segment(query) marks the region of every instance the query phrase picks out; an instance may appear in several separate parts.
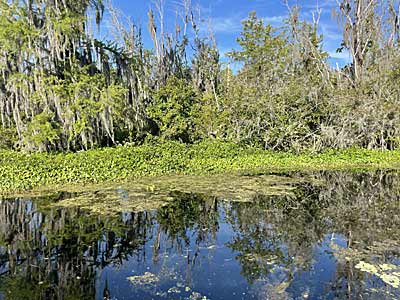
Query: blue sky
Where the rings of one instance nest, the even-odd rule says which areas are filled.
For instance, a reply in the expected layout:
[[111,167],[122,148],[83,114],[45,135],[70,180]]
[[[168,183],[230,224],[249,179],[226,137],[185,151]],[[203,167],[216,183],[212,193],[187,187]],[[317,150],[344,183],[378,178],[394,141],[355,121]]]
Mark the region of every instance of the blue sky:
[[[192,0],[192,6],[200,8],[202,19],[209,20],[215,34],[218,46],[221,52],[224,53],[237,47],[236,40],[241,30],[241,21],[246,18],[251,11],[256,11],[259,17],[262,17],[267,22],[274,26],[280,26],[287,15],[287,8],[282,0]],[[329,53],[331,57],[330,61],[333,66],[337,63],[341,66],[345,64],[349,61],[349,56],[345,53],[336,53],[336,50],[339,46],[341,42],[341,33],[336,19],[332,17],[332,10],[336,8],[337,4],[336,0],[290,0],[290,5],[297,4],[301,9],[301,17],[310,21],[312,20],[312,14],[319,8],[321,12],[320,17],[320,30],[324,37],[324,49]],[[152,5],[153,1],[139,0],[112,0],[113,5],[121,11],[126,16],[132,19],[133,22],[147,29],[147,11]],[[164,0],[165,4],[166,23],[174,24],[176,19],[175,12],[178,6],[179,0]]]

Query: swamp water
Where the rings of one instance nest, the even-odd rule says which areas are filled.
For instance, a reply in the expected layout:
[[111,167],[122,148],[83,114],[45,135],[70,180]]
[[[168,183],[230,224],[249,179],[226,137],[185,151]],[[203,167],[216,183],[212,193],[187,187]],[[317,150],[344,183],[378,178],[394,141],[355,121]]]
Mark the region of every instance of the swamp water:
[[324,172],[309,174],[261,175],[210,177],[166,177],[116,186],[91,187],[78,191],[63,191],[15,198],[2,198],[0,202],[0,299],[33,300],[132,299],[277,299],[400,299],[400,175],[394,172],[381,171],[372,173]]

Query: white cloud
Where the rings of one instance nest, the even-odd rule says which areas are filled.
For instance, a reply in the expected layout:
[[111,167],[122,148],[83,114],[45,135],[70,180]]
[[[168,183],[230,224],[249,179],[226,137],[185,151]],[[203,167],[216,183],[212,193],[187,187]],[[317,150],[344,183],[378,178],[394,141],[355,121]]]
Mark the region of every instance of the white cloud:
[[[246,18],[238,16],[229,17],[223,18],[222,17],[214,18],[211,21],[212,27],[215,33],[223,33],[227,34],[238,33],[242,30],[242,23]],[[265,24],[270,24],[273,26],[281,26],[287,17],[286,15],[278,15],[280,16],[263,17],[259,17],[264,20]]]
[[315,3],[316,4],[310,4],[304,5],[304,8],[316,10],[317,9],[327,10],[328,9],[332,9],[336,7],[337,7],[337,1],[335,0],[316,0]]
[[320,21],[319,26],[320,30],[323,35],[324,39],[329,40],[335,41],[339,41],[342,40],[342,35],[338,27],[333,25],[334,24],[329,24],[321,22]]
[[283,25],[283,24],[285,20],[289,16],[285,15],[278,15],[280,16],[265,17],[263,18],[265,22],[265,23],[270,24],[274,26],[279,26]]
[[211,22],[212,26],[212,30],[213,29],[215,33],[235,33],[240,32],[240,31],[242,27],[241,19],[236,17],[228,17],[226,18],[213,18]]
[[330,50],[332,51],[328,51],[328,54],[330,58],[342,60],[349,62],[351,61],[351,57],[349,52],[344,50],[341,52],[337,52],[334,50]]

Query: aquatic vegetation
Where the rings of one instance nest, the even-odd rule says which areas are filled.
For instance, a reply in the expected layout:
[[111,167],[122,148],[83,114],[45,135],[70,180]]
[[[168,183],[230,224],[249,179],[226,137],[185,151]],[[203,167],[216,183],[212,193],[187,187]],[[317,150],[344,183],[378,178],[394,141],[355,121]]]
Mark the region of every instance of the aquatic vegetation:
[[143,178],[128,182],[115,186],[106,186],[98,185],[92,186],[86,190],[75,192],[72,196],[62,200],[51,203],[49,203],[49,207],[78,207],[94,214],[110,214],[125,211],[142,211],[159,209],[174,200],[174,194],[178,193],[189,194],[201,194],[211,199],[216,198],[232,201],[251,202],[258,195],[268,196],[269,195],[292,195],[297,183],[305,179],[286,177],[273,175],[256,177],[235,175],[234,174],[223,176],[170,176]]
[[149,272],[145,272],[144,275],[139,276],[131,276],[127,278],[132,284],[141,286],[146,285],[153,285],[159,282],[161,280],[154,274]]
[[[0,292],[11,290],[10,299],[40,299],[43,294],[53,298],[63,291],[66,299],[91,299],[102,293],[110,298],[143,299],[240,299],[253,297],[263,299],[311,299],[325,297],[335,299],[355,298],[372,299],[400,299],[400,289],[396,288],[399,269],[400,216],[399,211],[400,175],[394,172],[373,171],[365,173],[324,171],[309,174],[291,173],[279,176],[212,176],[201,184],[202,176],[174,176],[140,179],[118,185],[97,186],[93,191],[89,185],[85,191],[60,191],[41,196],[4,199],[0,202],[0,269],[7,272],[0,282]],[[91,211],[89,205],[56,206],[66,200],[81,197],[105,198],[119,208],[105,213],[99,208]],[[152,194],[172,197],[160,207],[151,207]],[[146,207],[130,210],[130,196],[145,203]],[[231,184],[238,185],[238,196],[235,192]],[[279,190],[268,190],[277,185]],[[53,272],[56,263],[59,272]]]
[[[398,290],[400,287],[400,267],[398,264],[394,264],[385,260],[382,263],[382,259],[389,256],[385,253],[390,253],[399,255],[398,240],[386,240],[384,241],[376,241],[367,247],[361,247],[361,249],[355,248],[343,248],[334,243],[331,243],[331,248],[334,252],[335,257],[340,261],[345,261],[354,265],[354,268],[360,271],[379,278],[387,285]],[[381,293],[380,289],[372,288],[370,292],[377,293]],[[388,291],[386,292],[393,296],[393,294]]]
[[53,154],[37,153],[30,154],[10,151],[0,151],[0,193],[6,193],[53,187],[57,188],[70,184],[84,185],[97,183],[128,182],[146,176],[155,176],[176,174],[201,175],[234,173],[251,174],[272,171],[341,169],[365,169],[384,168],[391,169],[400,167],[400,151],[385,151],[354,149],[355,150],[330,151],[317,154],[309,153],[298,155],[290,153],[264,151],[258,148],[248,147],[219,141],[209,141],[192,145],[188,145],[176,142],[169,142],[158,144],[147,144],[140,146],[124,146],[73,153],[57,153]]
[[355,267],[356,268],[361,270],[361,271],[369,273],[378,277],[384,281],[387,284],[395,288],[400,288],[400,266],[384,263],[386,264],[380,264],[376,265],[368,263],[364,261],[360,261]]

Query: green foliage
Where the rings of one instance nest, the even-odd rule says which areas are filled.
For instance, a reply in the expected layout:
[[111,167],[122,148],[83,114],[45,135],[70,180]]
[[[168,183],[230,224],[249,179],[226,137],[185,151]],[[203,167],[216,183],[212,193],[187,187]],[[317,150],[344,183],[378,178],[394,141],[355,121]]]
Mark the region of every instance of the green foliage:
[[278,30],[264,24],[263,20],[258,18],[255,13],[251,13],[248,19],[243,22],[243,30],[238,41],[241,49],[228,54],[236,61],[243,65],[236,76],[226,72],[224,83],[224,111],[227,115],[225,119],[227,123],[225,131],[229,139],[262,146],[267,149],[291,151],[297,152],[307,149],[321,150],[318,140],[321,125],[327,118],[326,114],[329,110],[327,89],[322,87],[319,72],[326,56],[321,50],[321,40],[316,33],[316,29],[307,23],[288,19],[286,28]]
[[[213,36],[204,36],[193,13],[185,12],[188,17],[170,33],[162,31],[153,11],[149,11],[149,33],[155,45],[151,50],[144,47],[141,29],[133,25],[128,30],[113,9],[109,11],[118,34],[116,40],[96,40],[89,20],[94,19],[99,27],[105,9],[103,1],[97,0],[64,1],[62,6],[45,0],[20,1],[0,1],[0,119],[1,148],[11,148],[32,151],[77,151],[128,143],[141,144],[147,137],[160,135],[163,141],[173,140],[188,143],[213,138],[275,150],[297,153],[356,147],[371,149],[394,149],[400,146],[399,32],[396,24],[399,14],[389,2],[375,2],[363,9],[355,9],[356,5],[366,5],[360,0],[345,0],[338,8],[345,33],[343,42],[338,50],[351,50],[352,62],[341,69],[331,67],[322,46],[324,41],[317,24],[301,20],[298,7],[289,8],[288,17],[279,28],[267,23],[253,11],[243,23],[243,28],[237,40],[238,48],[227,55],[236,66],[223,68],[216,42]],[[189,26],[193,29],[191,35],[186,34]]]
[[243,63],[244,67],[241,71],[254,78],[266,74],[270,74],[271,69],[284,69],[286,57],[288,53],[287,42],[283,34],[279,33],[269,24],[265,25],[263,20],[257,17],[256,12],[252,12],[247,20],[243,21],[243,30],[240,37],[237,41],[242,50],[230,52],[228,55],[236,61]]
[[164,143],[156,143],[152,145],[132,146],[122,146],[74,153],[58,154],[35,153],[29,154],[10,151],[0,151],[0,191],[4,193],[20,190],[28,190],[34,188],[70,184],[82,184],[106,182],[118,182],[142,176],[156,176],[166,174],[215,174],[227,172],[246,172],[311,169],[309,170],[348,168],[400,168],[400,153],[396,151],[380,151],[356,149],[346,150],[333,150],[319,154],[308,154],[296,155],[288,153],[264,151],[258,148],[241,146],[232,143],[213,141],[206,141],[191,145],[171,141]]
[[226,134],[227,130],[226,126],[228,121],[227,119],[229,116],[226,110],[222,110],[219,106],[221,105],[219,95],[216,100],[215,94],[204,92],[198,101],[194,108],[194,127],[196,131],[196,138],[201,140],[209,138],[224,138]]
[[0,150],[3,150],[13,148],[13,147],[17,140],[17,133],[15,128],[1,128],[0,126]]
[[185,80],[172,77],[167,82],[165,86],[160,88],[154,95],[153,103],[148,108],[148,114],[159,126],[161,136],[167,139],[189,142],[193,140],[193,135],[194,131],[193,127],[194,123],[193,119],[194,105],[196,104],[197,98],[195,91]]
[[0,99],[1,129],[17,128],[17,145],[22,149],[32,151],[79,150],[118,143],[114,136],[121,136],[121,132],[131,131],[141,126],[140,122],[144,118],[140,101],[138,82],[131,78],[139,78],[138,66],[134,65],[136,73],[132,74],[131,63],[135,65],[138,50],[130,48],[128,55],[125,46],[118,47],[111,43],[97,41],[89,34],[90,28],[89,15],[94,12],[96,16],[96,22],[100,24],[104,8],[102,1],[97,0],[67,1],[61,5],[43,0],[23,1],[10,1],[0,0],[0,43],[3,47],[0,56]]
[[[123,85],[107,83],[107,79],[105,74],[88,75],[87,68],[78,68],[70,73],[68,79],[58,80],[50,88],[60,99],[64,115],[67,116],[68,122],[64,134],[68,140],[68,148],[75,143],[80,140],[85,149],[93,147],[95,145],[101,145],[106,137],[114,142],[114,137],[115,129],[124,127],[123,121],[124,101],[126,90]],[[102,133],[99,136],[98,132]]]
[[25,144],[33,144],[35,148],[43,150],[48,150],[46,149],[41,149],[42,146],[48,144],[54,144],[59,137],[59,131],[56,124],[53,120],[55,116],[50,113],[43,112],[43,113],[35,115],[32,120],[32,121],[27,124],[26,139],[30,140]]

